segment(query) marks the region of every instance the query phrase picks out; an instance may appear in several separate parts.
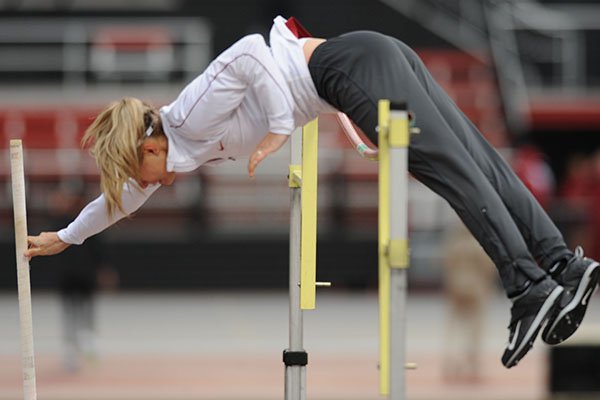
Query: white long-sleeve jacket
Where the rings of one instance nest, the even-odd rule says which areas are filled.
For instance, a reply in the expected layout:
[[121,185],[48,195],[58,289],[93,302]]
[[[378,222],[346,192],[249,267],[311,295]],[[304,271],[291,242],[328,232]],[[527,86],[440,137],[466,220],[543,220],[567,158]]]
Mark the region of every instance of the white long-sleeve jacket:
[[[192,171],[202,165],[214,165],[227,160],[249,155],[267,133],[290,134],[296,127],[304,125],[321,113],[334,112],[333,108],[318,96],[306,63],[301,43],[286,26],[284,17],[276,17],[270,33],[271,47],[267,46],[262,36],[257,34],[245,36],[217,57],[204,72],[186,86],[176,100],[160,109],[160,113],[164,131],[168,139],[167,171],[184,172]],[[126,215],[117,211],[111,218],[107,215],[105,197],[101,195],[86,206],[72,223],[58,232],[60,239],[69,244],[80,244],[89,237],[105,229]],[[129,214],[137,210],[160,185],[152,185],[141,191],[132,183],[124,185],[122,200],[125,211]]]

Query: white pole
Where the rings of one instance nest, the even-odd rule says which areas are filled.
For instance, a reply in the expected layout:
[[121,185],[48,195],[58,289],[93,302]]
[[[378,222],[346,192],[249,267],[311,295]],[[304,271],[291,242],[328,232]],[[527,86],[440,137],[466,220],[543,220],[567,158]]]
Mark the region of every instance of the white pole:
[[[406,319],[407,297],[407,265],[392,265],[390,275],[390,400],[406,400],[406,389],[405,372],[406,360],[405,356],[406,346]],[[389,177],[390,211],[390,243],[408,243],[408,148],[395,145],[391,145],[389,149],[390,171]],[[392,109],[390,113],[391,120],[403,120],[407,131],[401,133],[408,136],[408,115],[405,109],[396,111]]]
[[11,174],[15,232],[16,256],[20,326],[21,347],[23,374],[24,400],[33,400],[37,399],[36,390],[33,340],[31,294],[29,268],[29,263],[24,254],[28,246],[27,241],[27,227],[24,172],[23,163],[23,152],[21,140],[10,140]]
[[[290,258],[289,291],[290,298],[289,307],[289,348],[285,351],[291,353],[304,352],[303,343],[303,313],[300,307],[300,270],[301,210],[301,187],[293,187],[289,189],[291,194],[290,201],[291,214],[290,227]],[[306,365],[285,364],[285,400],[306,400]],[[291,165],[301,165],[302,159],[302,132],[298,130],[291,135]]]

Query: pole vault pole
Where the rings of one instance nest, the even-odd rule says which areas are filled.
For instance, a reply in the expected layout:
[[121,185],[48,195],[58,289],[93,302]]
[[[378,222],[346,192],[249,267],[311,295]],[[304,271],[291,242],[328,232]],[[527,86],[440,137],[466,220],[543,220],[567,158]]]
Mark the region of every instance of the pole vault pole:
[[22,140],[10,140],[11,176],[14,218],[17,274],[21,348],[23,380],[23,391],[25,400],[33,400],[37,399],[36,386],[33,339],[31,295],[29,263],[24,254],[27,249],[27,224],[23,159]]

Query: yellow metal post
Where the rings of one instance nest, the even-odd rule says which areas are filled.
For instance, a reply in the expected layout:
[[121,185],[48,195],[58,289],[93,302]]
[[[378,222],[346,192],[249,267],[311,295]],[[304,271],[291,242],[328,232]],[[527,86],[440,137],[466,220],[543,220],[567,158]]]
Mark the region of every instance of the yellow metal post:
[[[410,140],[409,126],[409,122],[408,118],[391,118],[390,114],[388,141],[390,148],[408,148]],[[409,264],[409,252],[408,241],[406,238],[398,239],[392,238],[388,238],[389,242],[388,256],[389,258],[390,268],[407,268]],[[395,171],[395,173],[403,174],[408,172],[406,171]],[[394,207],[400,207],[400,204],[395,204]]]
[[390,267],[387,255],[387,251],[390,235],[389,217],[390,213],[389,194],[389,180],[390,168],[388,139],[390,115],[390,100],[380,100],[378,106],[378,118],[379,136],[378,140],[379,154],[379,176],[378,185],[379,191],[378,220],[379,228],[378,241],[379,265],[378,269],[379,283],[379,314],[380,352],[379,356],[380,382],[380,393],[385,396],[389,394],[389,360],[390,338],[389,334],[390,314]]
[[300,300],[302,310],[314,309],[316,300],[316,251],[317,229],[317,205],[318,155],[318,119],[315,119],[304,126],[302,134],[303,138],[302,143],[301,191],[301,267]]
[[404,369],[408,367],[405,361],[406,329],[407,268],[409,264],[407,196],[408,186],[408,150],[410,135],[408,115],[405,104],[399,103],[392,106],[388,100],[380,100],[379,105],[379,263],[380,339],[380,392],[391,400],[405,400],[406,390]]

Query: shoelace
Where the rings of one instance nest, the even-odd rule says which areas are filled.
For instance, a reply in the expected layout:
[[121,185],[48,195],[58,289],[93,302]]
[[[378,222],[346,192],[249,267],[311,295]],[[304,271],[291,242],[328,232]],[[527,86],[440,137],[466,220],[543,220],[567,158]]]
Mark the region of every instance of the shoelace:
[[562,272],[563,267],[570,263],[575,259],[583,259],[584,257],[584,251],[582,247],[583,246],[577,246],[575,249],[573,257],[572,257],[565,262],[565,260],[556,262],[554,265],[552,265],[548,271],[553,277],[555,273],[560,267]]

